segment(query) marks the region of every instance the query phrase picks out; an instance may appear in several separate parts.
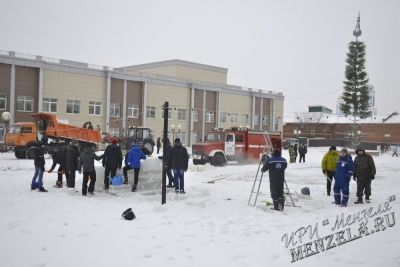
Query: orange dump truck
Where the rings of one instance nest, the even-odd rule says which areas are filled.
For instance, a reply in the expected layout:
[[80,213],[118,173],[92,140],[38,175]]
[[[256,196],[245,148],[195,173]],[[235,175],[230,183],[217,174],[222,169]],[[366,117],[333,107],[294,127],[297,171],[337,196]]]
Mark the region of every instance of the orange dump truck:
[[59,121],[55,114],[49,113],[36,113],[29,116],[36,118],[36,123],[30,122],[20,122],[11,124],[8,132],[5,136],[5,145],[14,149],[15,155],[18,158],[26,158],[30,147],[35,144],[36,141],[43,138],[52,141],[47,146],[57,149],[57,147],[64,146],[66,142],[68,142],[73,139],[77,140],[80,143],[90,143],[96,145],[100,143],[102,139],[100,129],[94,130],[94,129],[79,127],[64,123]]

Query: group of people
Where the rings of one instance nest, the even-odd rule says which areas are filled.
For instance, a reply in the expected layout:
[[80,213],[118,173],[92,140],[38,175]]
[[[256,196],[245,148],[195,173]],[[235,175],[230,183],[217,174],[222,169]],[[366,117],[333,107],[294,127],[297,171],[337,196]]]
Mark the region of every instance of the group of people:
[[[327,182],[326,187],[328,196],[330,196],[332,184],[334,182],[333,190],[334,196],[334,203],[340,206],[347,207],[349,198],[349,187],[351,176],[357,183],[357,200],[353,203],[358,204],[364,203],[363,197],[365,196],[365,201],[369,204],[371,193],[371,181],[375,179],[376,171],[374,161],[371,155],[367,154],[363,148],[359,147],[355,150],[356,156],[354,160],[345,147],[338,153],[335,146],[331,146],[328,151],[324,156],[321,163],[322,171],[326,178]],[[287,167],[286,159],[281,156],[281,150],[275,149],[271,157],[267,157],[261,171],[264,172],[269,171],[270,187],[271,196],[273,201],[273,210],[283,211],[285,202],[284,193],[284,188],[285,170]]]
[[365,201],[369,204],[371,193],[371,181],[375,179],[376,171],[375,165],[372,156],[366,153],[362,147],[358,147],[355,151],[356,156],[354,161],[346,148],[344,148],[338,153],[335,146],[332,146],[324,156],[321,165],[323,174],[327,177],[327,195],[330,196],[331,192],[331,184],[333,179],[336,181],[333,188],[335,201],[335,204],[345,207],[347,206],[349,197],[349,187],[351,176],[357,183],[357,194],[356,192],[357,200],[353,203],[358,204],[364,203],[363,198],[365,195]]
[[[189,156],[187,150],[181,143],[180,138],[175,138],[173,147],[168,139],[166,139],[166,147],[164,147],[166,157],[165,162],[164,168],[166,169],[166,174],[168,178],[168,183],[167,188],[175,188],[175,192],[178,193],[185,194],[184,185],[184,174],[188,168]],[[161,145],[160,137],[157,141],[157,153],[159,153],[159,144]],[[158,157],[161,159],[163,157]]]
[[295,145],[291,145],[289,148],[290,163],[294,163],[297,161],[297,157],[299,154],[299,162],[300,164],[303,160],[303,163],[305,163],[305,156],[307,153],[307,146],[301,143],[299,149],[296,143]]
[[[63,181],[63,174],[66,178],[66,183],[68,188],[75,188],[76,170],[79,174],[83,174],[82,191],[82,195],[93,195],[94,193],[96,178],[96,172],[94,162],[102,160],[102,164],[105,169],[104,178],[104,189],[108,190],[113,177],[117,176],[117,170],[121,170],[123,158],[121,148],[114,137],[111,144],[107,146],[103,154],[99,156],[95,153],[94,148],[91,144],[81,144],[81,149],[79,149],[79,144],[76,140],[72,140],[67,146],[58,150],[49,150],[48,153],[53,158],[53,163],[48,173],[53,173],[58,164],[57,175],[56,188],[61,188],[64,186]],[[189,157],[186,148],[182,146],[179,138],[176,137],[173,148],[169,142],[167,148],[166,168],[169,180],[168,187],[175,187],[176,193],[185,193],[184,188],[184,174],[187,170]],[[141,165],[141,160],[146,160],[146,156],[135,140],[131,145],[125,156],[125,165],[122,170],[124,178],[124,184],[128,184],[128,171],[134,169],[134,179],[131,191],[135,193],[139,180],[139,176]],[[33,155],[35,168],[35,172],[31,184],[31,190],[37,190],[40,192],[48,192],[43,186],[43,173],[45,172],[44,143],[38,140],[33,148]]]

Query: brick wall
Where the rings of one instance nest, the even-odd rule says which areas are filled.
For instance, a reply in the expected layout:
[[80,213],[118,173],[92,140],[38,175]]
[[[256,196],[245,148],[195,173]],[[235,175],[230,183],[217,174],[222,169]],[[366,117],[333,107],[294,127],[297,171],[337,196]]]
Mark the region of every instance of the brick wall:
[[[346,124],[336,123],[332,124],[324,123],[286,123],[283,127],[283,138],[289,138],[296,137],[293,130],[300,130],[301,132],[300,137],[334,139],[347,139],[349,133],[354,132],[354,130],[362,132],[361,141],[367,142],[390,143],[400,143],[400,123],[366,123],[360,124],[358,128],[354,129],[352,124]],[[389,134],[390,136],[384,136]]]

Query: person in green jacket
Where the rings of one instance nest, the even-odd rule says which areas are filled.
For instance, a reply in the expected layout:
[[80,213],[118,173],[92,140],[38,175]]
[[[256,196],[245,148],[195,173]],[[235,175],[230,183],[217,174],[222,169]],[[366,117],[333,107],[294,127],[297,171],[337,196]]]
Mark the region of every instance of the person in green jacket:
[[326,176],[327,180],[327,195],[330,196],[331,190],[332,178],[333,180],[335,170],[336,168],[336,164],[339,158],[339,155],[336,149],[336,146],[331,146],[328,151],[323,157],[321,165],[323,174]]
[[293,145],[291,145],[289,149],[290,163],[296,163],[297,154],[295,150]]

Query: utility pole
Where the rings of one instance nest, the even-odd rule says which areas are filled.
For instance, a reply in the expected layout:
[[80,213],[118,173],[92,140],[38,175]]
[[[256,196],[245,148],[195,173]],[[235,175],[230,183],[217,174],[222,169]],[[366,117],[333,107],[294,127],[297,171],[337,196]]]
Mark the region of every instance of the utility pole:
[[163,147],[162,174],[162,196],[161,203],[162,205],[166,203],[166,153],[168,134],[167,136],[168,130],[168,116],[169,106],[169,102],[165,102],[163,106],[164,121],[163,138]]

